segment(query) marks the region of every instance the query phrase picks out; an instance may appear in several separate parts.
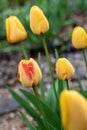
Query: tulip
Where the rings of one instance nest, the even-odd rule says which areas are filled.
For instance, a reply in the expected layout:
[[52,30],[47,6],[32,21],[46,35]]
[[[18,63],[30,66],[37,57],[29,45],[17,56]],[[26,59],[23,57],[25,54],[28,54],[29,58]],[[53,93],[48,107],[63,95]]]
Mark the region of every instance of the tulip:
[[56,67],[55,68],[57,75],[61,80],[65,80],[71,78],[74,74],[75,71],[74,68],[70,62],[65,58],[59,58],[56,62]]
[[60,104],[61,116],[63,125],[65,130],[87,130],[87,100],[78,92],[74,90],[69,90],[71,91],[65,90],[61,93],[60,98]]
[[72,43],[75,48],[79,49],[86,48],[87,46],[87,36],[86,32],[82,27],[78,26],[74,28],[72,35]]
[[34,34],[39,34],[37,35],[42,34],[48,31],[49,27],[49,23],[47,19],[44,14],[40,8],[36,6],[32,6],[30,12],[30,27],[32,31]]
[[25,60],[25,59],[20,61],[18,65],[18,78],[21,83],[27,87],[32,87],[34,84],[35,86],[39,84],[42,78],[42,74],[40,69],[38,65],[34,59],[30,58],[29,60]]
[[22,24],[16,16],[11,16],[7,18],[6,21],[6,33],[8,42],[13,43],[14,43],[18,42],[27,38],[27,33]]

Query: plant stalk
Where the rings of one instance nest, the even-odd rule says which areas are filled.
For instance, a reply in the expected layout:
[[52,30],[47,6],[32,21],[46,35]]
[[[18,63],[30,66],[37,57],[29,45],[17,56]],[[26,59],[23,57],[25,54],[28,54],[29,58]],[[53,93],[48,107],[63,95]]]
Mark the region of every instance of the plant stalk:
[[48,63],[50,74],[53,86],[53,88],[57,102],[58,100],[58,99],[57,96],[58,98],[55,86],[54,75],[53,74],[52,65],[50,59],[49,53],[47,47],[47,45],[45,39],[43,35],[41,35],[42,40],[45,52]]
[[25,48],[23,44],[21,44],[22,52],[24,56],[25,59],[28,59],[28,56]]
[[85,50],[83,48],[82,51],[83,55],[86,68],[87,71],[87,61],[85,53]]
[[44,120],[44,125],[45,123],[46,130],[50,130],[48,126],[46,115],[45,115],[42,104],[40,100],[40,97],[37,90],[36,86],[34,86],[33,89],[34,92],[39,106],[40,110]]
[[67,79],[65,80],[67,85],[67,89],[70,90],[69,84],[69,80]]

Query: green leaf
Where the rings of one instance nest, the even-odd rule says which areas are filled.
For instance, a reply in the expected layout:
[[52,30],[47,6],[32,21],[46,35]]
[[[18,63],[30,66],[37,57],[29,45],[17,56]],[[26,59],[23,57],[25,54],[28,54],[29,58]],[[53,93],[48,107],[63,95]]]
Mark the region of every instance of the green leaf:
[[79,74],[78,69],[78,67],[77,64],[75,68],[78,81],[79,87],[82,94],[83,92],[83,86],[82,86]]
[[[55,112],[56,108],[57,110],[58,104],[56,104],[55,95],[53,90],[53,86],[49,88],[46,98],[46,100],[49,105],[50,107],[51,105],[51,107]],[[55,82],[55,86],[58,98],[59,99],[60,94],[65,88],[66,90],[66,86],[65,82],[59,79],[58,78]]]
[[25,122],[27,126],[28,130],[36,130],[36,129],[31,123],[25,115],[24,113],[20,112],[21,115]]
[[87,90],[83,90],[82,96],[83,95],[87,100]]
[[56,130],[56,128],[54,128],[50,123],[49,126],[50,130]]
[[60,120],[57,113],[52,110],[50,106],[48,106],[43,100],[42,103],[46,116],[48,121],[54,128],[59,129],[60,129]]
[[59,57],[59,55],[57,49],[55,49],[55,55],[56,61]]
[[[54,92],[53,87],[50,87],[47,93],[46,99],[46,103],[47,102],[50,107],[51,105],[51,107],[55,112],[56,108],[56,101]],[[55,85],[55,87],[56,87],[56,86]]]
[[[60,120],[56,112],[51,109],[50,106],[48,106],[46,101],[42,100],[41,99],[41,103],[42,103],[45,114],[50,125],[51,124],[54,128],[58,129],[56,128],[60,128]],[[24,90],[25,89],[20,89],[21,91],[26,97],[30,102],[31,100],[31,103],[35,106],[37,110],[39,109],[37,104],[35,103],[37,102],[35,96],[28,91]],[[51,96],[52,96],[52,95],[51,94]]]
[[58,79],[58,89],[59,95],[60,97],[61,92],[65,89],[67,89],[66,82],[60,79]]
[[[44,97],[45,95],[44,86],[44,82],[42,77],[42,81],[40,83],[40,87],[41,97]],[[38,63],[41,69],[42,69],[41,62],[41,55],[42,54],[38,53]]]
[[83,94],[82,91],[77,89],[77,91],[87,99],[87,90],[83,90]]
[[41,118],[40,117],[40,116],[35,110],[28,102],[29,101],[27,101],[17,94],[13,89],[9,88],[8,87],[9,92],[10,92],[14,99],[16,99],[16,100],[25,110],[29,115],[33,117],[35,121],[37,121],[40,126],[42,129],[43,130],[45,129],[45,127]]
[[39,108],[38,104],[36,100],[36,98],[32,93],[27,90],[23,89],[20,89],[20,90],[23,94],[33,105],[38,111],[39,109]]

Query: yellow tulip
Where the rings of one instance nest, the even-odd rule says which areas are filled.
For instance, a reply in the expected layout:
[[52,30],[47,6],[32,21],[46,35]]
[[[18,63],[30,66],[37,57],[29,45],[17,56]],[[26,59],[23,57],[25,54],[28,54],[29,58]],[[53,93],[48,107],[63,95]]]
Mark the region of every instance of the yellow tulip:
[[87,36],[86,32],[82,27],[78,26],[74,28],[72,35],[72,43],[75,48],[79,49],[86,48],[87,46]]
[[61,93],[60,98],[60,104],[61,116],[63,125],[65,130],[87,130],[87,100],[78,92],[74,90],[71,90],[67,91],[69,90],[65,90]]
[[59,58],[56,62],[55,70],[56,70],[57,75],[61,80],[65,80],[70,78],[74,75],[75,71],[74,68],[70,62],[65,58]]
[[48,31],[49,27],[49,23],[47,19],[44,14],[40,8],[36,6],[32,6],[30,12],[30,27],[32,31],[34,34],[39,34],[37,35],[44,33]]
[[34,59],[30,58],[29,60],[25,60],[25,59],[20,61],[18,65],[18,78],[21,83],[27,87],[32,87],[34,85],[38,85],[40,82],[42,78],[42,73],[37,63]]
[[6,21],[6,33],[8,42],[13,43],[14,43],[18,42],[27,38],[27,33],[22,24],[16,16],[11,16],[7,18]]

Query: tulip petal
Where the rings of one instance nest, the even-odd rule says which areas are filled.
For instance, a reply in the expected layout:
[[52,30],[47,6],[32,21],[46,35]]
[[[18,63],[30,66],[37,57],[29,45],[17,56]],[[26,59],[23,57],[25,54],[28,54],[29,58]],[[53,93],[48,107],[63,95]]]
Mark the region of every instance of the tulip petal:
[[64,126],[65,130],[87,130],[87,101],[82,95],[77,92],[78,91],[73,90],[67,91],[69,90],[65,90],[61,93],[60,98],[60,104],[61,112],[62,122]]
[[78,26],[74,28],[72,35],[72,43],[74,47],[78,49],[85,48],[87,47],[87,36],[86,32],[82,27]]
[[10,36],[9,38],[10,34],[10,24],[9,19],[6,19],[6,28],[7,40],[10,41]]
[[11,43],[15,43],[19,41],[24,40],[26,37],[27,39],[27,34],[23,26],[16,16],[10,16],[10,17],[6,19],[6,26],[7,40]]
[[44,32],[48,31],[49,27],[49,25],[48,21],[43,13],[41,9],[36,6],[32,6],[31,10],[30,11],[30,27],[33,33],[37,34],[46,33]]
[[68,79],[72,76],[73,76],[75,71],[74,68],[70,62],[65,58],[60,58],[56,61],[56,65],[55,69],[57,74],[59,78],[63,80]]

